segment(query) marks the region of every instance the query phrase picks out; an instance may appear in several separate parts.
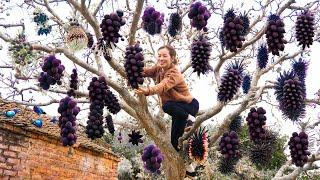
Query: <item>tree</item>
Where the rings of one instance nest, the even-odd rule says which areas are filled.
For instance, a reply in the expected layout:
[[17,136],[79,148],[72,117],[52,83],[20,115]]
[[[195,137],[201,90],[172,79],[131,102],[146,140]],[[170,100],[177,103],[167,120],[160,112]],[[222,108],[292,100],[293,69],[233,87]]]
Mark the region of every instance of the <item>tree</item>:
[[[18,3],[12,2],[4,3],[2,15],[5,23],[1,24],[0,36],[5,47],[23,46],[22,51],[15,55],[12,49],[12,60],[6,59],[0,67],[2,69],[12,71],[14,77],[5,75],[1,77],[2,85],[11,92],[2,95],[8,95],[4,99],[8,102],[12,101],[26,105],[39,105],[44,106],[58,103],[61,97],[66,95],[69,89],[67,72],[63,77],[62,84],[46,90],[39,86],[37,80],[40,73],[41,59],[51,54],[57,54],[67,69],[73,66],[77,68],[84,81],[80,84],[85,88],[75,91],[78,103],[89,104],[87,86],[92,76],[104,76],[110,89],[118,94],[122,110],[136,121],[140,127],[145,129],[148,135],[152,139],[165,155],[164,167],[167,179],[183,179],[185,174],[184,155],[176,152],[170,143],[169,139],[170,129],[162,119],[163,113],[158,100],[143,96],[134,96],[132,89],[127,83],[127,78],[124,66],[124,57],[125,47],[140,42],[147,65],[154,64],[150,60],[155,58],[155,45],[170,44],[177,48],[180,60],[187,59],[187,61],[181,61],[179,65],[182,69],[182,73],[187,74],[193,67],[189,55],[191,40],[201,34],[205,33],[213,48],[210,58],[210,62],[213,66],[213,87],[218,91],[222,82],[220,72],[223,66],[233,59],[240,59],[246,64],[248,73],[252,76],[251,84],[247,94],[239,93],[226,102],[216,100],[212,91],[212,101],[216,101],[212,107],[201,109],[192,128],[180,138],[180,144],[199,128],[201,124],[211,118],[217,116],[224,108],[231,108],[230,112],[225,116],[215,132],[210,135],[209,146],[213,146],[221,135],[227,131],[231,120],[246,110],[258,103],[271,100],[267,98],[268,93],[276,86],[276,82],[266,76],[272,74],[275,69],[280,67],[291,59],[297,58],[300,54],[307,56],[310,52],[310,48],[298,48],[294,34],[294,15],[303,10],[309,10],[317,15],[320,4],[316,1],[297,3],[293,0],[277,1],[273,0],[261,1],[252,1],[252,5],[243,3],[234,5],[235,11],[240,11],[245,7],[250,21],[247,32],[243,34],[245,41],[236,50],[229,44],[221,45],[219,38],[223,23],[222,19],[227,12],[226,8],[231,6],[225,1],[214,2],[210,1],[204,1],[211,15],[207,25],[208,31],[204,32],[190,26],[188,16],[189,6],[194,2],[184,1],[177,1],[155,2],[140,0],[134,1],[109,1],[103,0],[95,4],[96,1],[56,0],[27,0]],[[76,18],[81,27],[92,34],[96,42],[103,36],[99,26],[105,14],[110,14],[118,9],[123,10],[126,24],[121,28],[120,32],[125,40],[116,44],[116,47],[103,52],[103,57],[89,49],[78,51],[73,45],[65,46],[68,41],[68,36],[70,22],[67,18]],[[258,45],[265,42],[264,38],[267,28],[267,21],[270,11],[285,20],[285,39],[289,40],[285,46],[289,48],[277,55],[270,55],[275,59],[264,68],[255,68]],[[169,16],[169,12],[178,12],[183,18],[183,31],[173,38],[169,34],[167,26],[163,25],[162,34],[154,36],[149,35],[141,29],[141,15],[145,6],[154,6],[158,11],[162,7],[166,8],[165,17]],[[18,19],[14,19],[14,23],[7,23],[6,19],[14,14],[18,9],[28,13],[29,17],[34,18],[33,12],[44,13],[49,18],[41,21],[37,26],[39,37],[35,37],[36,31],[29,27],[35,24],[26,19],[17,23]],[[291,162],[281,168],[274,179],[284,179],[288,177],[296,177],[303,171],[313,168],[312,163],[320,158],[319,154],[314,154],[309,160],[307,165],[302,168],[296,168],[291,174],[282,176],[284,171]],[[34,102],[30,99],[24,99],[29,90],[43,95],[50,96],[51,100],[47,102]],[[304,102],[320,105],[320,101],[306,98]],[[320,29],[316,26],[315,33],[316,38],[319,38]],[[26,36],[20,35],[15,39],[16,29]],[[194,81],[195,77],[191,77],[189,83],[192,87]],[[309,124],[308,127],[314,127],[318,124]],[[315,16],[315,22],[319,21],[319,16]],[[143,85],[147,85],[154,82],[148,81]],[[19,57],[25,62],[21,64]],[[18,84],[23,82],[24,87]],[[228,51],[224,46],[229,46]],[[66,14],[67,10],[72,14]],[[201,73],[200,78],[204,77]]]

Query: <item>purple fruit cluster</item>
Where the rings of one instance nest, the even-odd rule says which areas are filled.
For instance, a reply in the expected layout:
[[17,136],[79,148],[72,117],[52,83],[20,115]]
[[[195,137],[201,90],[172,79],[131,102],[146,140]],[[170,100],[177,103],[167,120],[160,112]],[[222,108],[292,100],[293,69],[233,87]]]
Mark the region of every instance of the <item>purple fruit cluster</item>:
[[221,138],[221,139],[219,143],[219,150],[224,157],[224,158],[228,159],[231,158],[235,158],[240,157],[239,144],[239,139],[237,133],[233,131],[229,131],[231,132],[225,132]]
[[266,123],[266,119],[267,121],[266,115],[265,117],[266,111],[261,107],[257,108],[251,108],[246,119],[248,125],[250,137],[250,139],[256,143],[259,143],[266,138],[266,129],[265,131],[264,126]]
[[274,55],[278,55],[279,57],[279,51],[283,51],[287,42],[288,41],[284,40],[284,34],[285,32],[283,20],[277,15],[273,14],[269,16],[268,22],[265,34],[266,34],[267,41],[268,47],[268,51],[272,53]]
[[118,43],[120,37],[123,40],[122,36],[119,33],[121,26],[125,25],[126,22],[124,18],[123,17],[123,11],[119,10],[117,10],[116,13],[112,13],[108,15],[105,15],[104,18],[101,23],[100,26],[103,37],[104,40],[109,44],[113,43],[114,44]]
[[65,146],[71,146],[76,143],[77,138],[76,133],[77,128],[76,127],[76,117],[79,112],[80,112],[80,108],[77,106],[77,102],[70,97],[68,96],[60,100],[59,105],[58,111],[61,115],[59,118],[59,124],[58,124],[61,129],[60,136],[61,134],[61,141],[64,147]]
[[206,37],[202,36],[200,36],[200,37],[193,40],[191,47],[191,63],[193,70],[193,72],[197,72],[197,75],[200,76],[200,74],[206,74],[210,71],[212,71],[212,67],[211,67],[209,62],[212,48],[210,43],[209,42]]
[[315,31],[314,22],[314,16],[311,12],[307,11],[305,11],[298,16],[296,22],[296,35],[295,33],[298,43],[299,41],[299,45],[302,45],[302,47],[304,50],[306,46],[307,47],[309,48],[313,43],[313,38],[315,34],[314,29]]
[[63,75],[63,70],[64,72],[65,68],[61,63],[61,60],[57,59],[54,55],[50,55],[44,59],[44,64],[43,62],[42,68],[43,72],[41,72],[40,76],[38,79],[38,80],[40,83],[40,88],[41,86],[44,90],[48,90],[50,87],[50,85],[53,85],[57,83],[59,85],[63,84],[62,83],[61,80],[60,80]]
[[300,132],[299,134],[296,132],[294,132],[291,137],[289,143],[289,147],[292,160],[292,161],[296,166],[303,167],[304,164],[308,161],[308,157],[310,154],[310,152],[308,150],[308,135],[304,132]]
[[151,7],[147,7],[144,12],[144,13],[142,17],[143,23],[142,21],[142,26],[145,31],[151,35],[160,34],[162,29],[162,27],[164,20],[164,15],[159,12],[154,9],[156,8]]
[[119,102],[115,95],[108,89],[106,93],[105,104],[106,105],[109,112],[113,114],[117,114],[121,109]]
[[76,95],[74,91],[75,90],[79,89],[78,88],[78,74],[76,69],[74,69],[73,68],[72,73],[70,77],[70,89],[67,93],[69,97],[74,96]]
[[196,2],[191,5],[189,11],[188,16],[190,20],[191,26],[196,28],[198,30],[202,30],[205,32],[209,31],[208,30],[208,28],[206,27],[208,19],[211,17],[209,10],[207,10],[206,6],[205,6],[200,2]]
[[162,163],[164,159],[164,157],[159,148],[152,144],[144,148],[142,158],[142,160],[144,164],[144,168],[148,171],[152,173],[162,174],[161,173],[160,168]]
[[136,43],[136,44],[132,46],[128,46],[126,49],[125,56],[125,61],[126,59],[125,65],[124,65],[128,80],[128,85],[129,83],[131,87],[135,89],[139,87],[138,86],[139,84],[143,84],[144,80],[142,76],[143,69],[144,65],[144,58],[142,53],[142,49],[139,44],[140,43]]
[[115,130],[114,127],[112,116],[110,114],[105,117],[106,123],[106,127],[107,127],[110,134],[114,135]]

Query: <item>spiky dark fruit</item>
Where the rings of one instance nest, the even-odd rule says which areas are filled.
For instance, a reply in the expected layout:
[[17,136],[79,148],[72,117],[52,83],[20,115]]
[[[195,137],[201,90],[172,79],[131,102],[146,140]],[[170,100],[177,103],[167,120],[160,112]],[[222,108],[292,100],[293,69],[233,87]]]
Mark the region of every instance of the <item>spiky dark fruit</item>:
[[245,75],[243,79],[242,86],[243,93],[247,94],[249,91],[251,84],[251,76],[249,75]]
[[242,19],[243,25],[243,30],[241,34],[242,36],[246,36],[249,32],[250,28],[249,30],[250,24],[250,20],[247,14],[243,13],[245,14],[241,14],[240,17],[241,21]]
[[273,14],[269,16],[267,25],[266,32],[265,32],[267,40],[269,54],[270,52],[274,55],[278,55],[279,57],[279,51],[283,51],[287,42],[284,38],[285,28],[284,30],[284,25],[283,20],[277,15]]
[[86,134],[87,134],[89,138],[93,139],[102,137],[104,133],[103,122],[103,109],[105,104],[104,100],[105,100],[108,88],[106,81],[104,77],[100,76],[99,78],[95,77],[93,77],[91,82],[90,83],[88,88],[89,92],[90,104],[90,110],[86,128]]
[[74,69],[73,68],[72,73],[70,77],[70,89],[67,93],[69,97],[77,95],[75,94],[75,90],[79,89],[78,88],[78,74],[76,69]]
[[308,135],[304,132],[300,132],[299,134],[296,132],[294,132],[291,137],[289,143],[289,147],[292,160],[292,161],[296,166],[301,167],[308,161],[308,157],[311,153],[308,150]]
[[152,144],[144,148],[143,152],[142,157],[141,156],[144,166],[145,170],[146,170],[151,173],[154,173],[161,174],[160,168],[161,168],[162,163],[164,159],[164,157],[159,148]]
[[179,14],[180,13],[172,13],[170,16],[169,24],[168,28],[168,32],[170,36],[175,37],[180,30],[181,32],[182,26],[182,19]]
[[297,40],[299,43],[299,45],[302,45],[302,48],[305,49],[305,47],[310,47],[310,44],[311,46],[313,42],[313,38],[315,34],[314,29],[315,31],[314,24],[314,15],[309,11],[304,11],[304,12],[300,14],[297,18],[296,23],[296,33],[295,33]]
[[109,90],[108,89],[105,100],[105,105],[106,105],[109,112],[113,114],[117,114],[121,109],[119,102],[115,95]]
[[265,68],[268,62],[268,51],[266,46],[264,45],[263,45],[259,47],[257,57],[258,65],[260,69],[261,69]]
[[160,34],[162,29],[162,27],[164,20],[164,14],[162,14],[159,12],[154,9],[156,8],[151,7],[147,7],[144,11],[142,18],[142,27],[147,33],[151,35]]
[[70,97],[68,96],[60,100],[59,104],[58,113],[60,113],[61,114],[59,118],[59,124],[58,124],[61,129],[60,133],[61,137],[61,141],[64,147],[65,146],[71,146],[75,144],[77,140],[76,129],[77,131],[76,124],[76,117],[79,112],[80,112],[80,108],[77,106],[77,102]]
[[218,149],[224,157],[226,159],[239,158],[241,155],[239,149],[239,139],[237,133],[233,131],[229,131],[231,132],[225,132],[221,138],[219,143],[219,147]]
[[105,119],[106,121],[106,125],[110,134],[114,135],[114,133],[115,131],[113,122],[112,117],[111,115],[107,115]]
[[301,81],[297,75],[292,71],[281,73],[275,85],[275,92],[276,98],[279,103],[279,107],[283,114],[285,118],[287,118],[293,121],[297,121],[304,117],[305,115],[305,107],[306,89],[303,81]]
[[37,25],[42,25],[46,23],[49,19],[47,15],[45,13],[41,12],[34,12],[33,15],[34,15],[33,20],[36,24],[37,22]]
[[189,17],[191,26],[196,28],[198,31],[202,30],[206,32],[208,30],[206,27],[208,19],[212,16],[211,15],[209,11],[206,7],[205,5],[204,5],[199,1],[192,4],[191,5],[189,10],[188,17]]
[[223,174],[227,174],[227,175],[232,173],[235,172],[235,166],[237,163],[239,159],[240,158],[221,158],[218,165],[218,170]]
[[253,142],[257,144],[264,140],[266,137],[266,131],[264,128],[267,119],[265,115],[266,113],[266,111],[261,107],[257,108],[251,108],[246,119],[248,126],[250,137],[250,138]]
[[232,52],[237,52],[237,49],[242,47],[242,42],[245,40],[242,34],[244,30],[243,21],[240,17],[235,15],[233,11],[235,10],[231,9],[229,9],[224,18],[223,35],[223,37],[226,49],[231,51]]
[[243,77],[243,66],[242,62],[236,61],[236,62],[228,64],[228,65],[224,74],[221,78],[221,83],[219,87],[218,98],[219,101],[226,102],[231,100],[237,92],[240,87],[242,83]]
[[238,132],[236,133],[240,132],[242,124],[242,117],[240,116],[236,116],[231,122],[229,126],[229,130],[231,131]]
[[131,138],[129,138],[129,143],[130,141],[133,145],[137,145],[138,147],[138,144],[143,142],[143,140],[141,138],[144,136],[140,134],[140,131],[136,131],[134,130],[131,132],[132,133],[127,135]]
[[125,55],[125,59],[126,61],[124,66],[127,75],[128,83],[131,87],[135,89],[139,87],[138,86],[139,84],[143,84],[144,80],[142,75],[144,64],[144,57],[142,53],[142,49],[139,44],[140,43],[136,43],[136,44],[132,46],[128,46],[126,49]]
[[44,59],[44,64],[43,62],[42,69],[43,71],[38,79],[39,83],[40,81],[40,86],[44,89],[49,89],[50,85],[53,85],[57,83],[59,85],[63,84],[62,83],[61,80],[60,80],[63,75],[65,68],[61,63],[61,60],[57,59],[54,55],[50,55]]
[[294,72],[299,78],[301,81],[305,82],[306,74],[308,67],[309,63],[303,59],[301,58],[298,60],[293,61],[292,66],[292,68]]
[[207,130],[204,129],[206,128],[200,128],[197,132],[193,133],[189,140],[189,157],[193,160],[201,164],[206,161],[208,154],[208,141]]
[[[126,21],[125,20],[122,16],[123,16],[123,13],[112,13],[104,16],[104,18],[101,23],[100,26],[103,38],[105,42],[109,45],[114,45],[119,42],[119,38],[122,38],[122,35],[119,34],[120,30],[121,27],[125,25]],[[118,10],[118,12],[123,12],[119,10]]]
[[193,69],[193,72],[197,72],[197,75],[200,76],[200,74],[206,74],[210,71],[212,71],[212,67],[211,67],[209,62],[212,48],[210,43],[208,42],[207,37],[201,36],[193,40],[191,47],[191,65]]
[[87,47],[89,48],[93,48],[92,47],[94,43],[93,35],[92,34],[87,32],[86,34],[88,39]]

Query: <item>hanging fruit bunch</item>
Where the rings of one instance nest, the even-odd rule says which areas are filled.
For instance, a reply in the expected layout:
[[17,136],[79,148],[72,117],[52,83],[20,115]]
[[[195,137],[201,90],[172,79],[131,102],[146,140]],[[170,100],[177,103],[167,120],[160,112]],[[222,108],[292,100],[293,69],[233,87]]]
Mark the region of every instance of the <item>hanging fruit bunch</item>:
[[75,98],[76,93],[75,95],[75,90],[79,89],[78,88],[78,74],[76,69],[74,69],[73,68],[72,73],[70,77],[70,90],[68,90],[67,95],[71,97],[74,96]]
[[94,39],[92,34],[88,32],[86,34],[88,39],[87,48],[92,48],[94,43]]
[[249,34],[250,26],[250,20],[247,14],[245,13],[244,13],[239,16],[243,23],[243,30],[241,34],[243,36],[245,36]]
[[296,166],[301,167],[308,161],[308,157],[311,153],[308,150],[308,135],[304,132],[300,132],[299,134],[296,132],[294,132],[291,137],[289,143],[289,147],[292,160],[292,161]]
[[88,42],[88,38],[85,32],[76,19],[69,19],[70,25],[67,36],[66,37],[66,43],[69,48],[73,51],[78,51],[83,49],[86,47],[87,47]]
[[200,2],[196,2],[192,4],[191,5],[189,10],[188,17],[189,17],[191,26],[195,28],[199,31],[204,30],[202,31],[207,32],[208,30],[208,28],[206,27],[208,19],[211,17],[209,10],[208,11],[205,5],[204,5]]
[[142,162],[143,160],[145,170],[149,171],[147,172],[161,174],[161,170],[160,170],[162,163],[164,159],[164,157],[159,148],[152,144],[144,148],[142,156]]
[[225,158],[227,159],[238,158],[242,155],[240,155],[239,146],[239,141],[237,133],[233,131],[229,131],[231,132],[225,132],[221,138],[221,139],[219,143],[219,150],[224,157]]
[[241,129],[242,125],[242,117],[238,115],[238,116],[235,117],[231,122],[229,126],[229,131],[233,131],[237,133],[239,133]]
[[244,70],[243,66],[242,61],[238,61],[231,63],[226,67],[226,71],[224,75],[221,78],[221,83],[219,87],[218,98],[219,101],[226,102],[231,100],[235,95],[240,87],[242,83],[243,77],[243,70]]
[[208,154],[208,141],[207,130],[204,129],[206,128],[200,128],[197,132],[193,133],[189,140],[189,150],[188,148],[189,153],[189,157],[193,160],[201,164],[202,164],[206,161]]
[[303,46],[302,47],[304,50],[306,46],[308,49],[313,42],[313,38],[315,34],[314,29],[314,15],[309,11],[304,11],[297,17],[296,24],[296,35],[297,41],[300,43],[298,44]]
[[224,158],[220,158],[218,166],[218,170],[223,174],[229,175],[230,174],[234,172],[235,172],[235,167],[239,160],[239,158],[227,158],[229,159],[222,157]]
[[247,74],[246,74],[243,79],[242,86],[243,93],[246,94],[248,93],[251,85],[251,76]]
[[162,27],[164,20],[164,14],[160,14],[160,12],[156,11],[155,8],[151,7],[147,7],[144,11],[144,13],[142,17],[142,23],[141,25],[144,30],[149,34],[151,35],[160,34],[162,29]]
[[266,111],[261,107],[257,108],[257,109],[253,107],[254,108],[251,108],[246,119],[248,126],[250,137],[251,140],[256,143],[259,143],[266,138],[266,131],[264,128],[267,119],[265,115],[266,113]]
[[119,102],[119,101],[113,93],[108,89],[106,93],[105,100],[105,106],[107,106],[108,111],[113,114],[117,114],[121,109]]
[[141,138],[144,136],[140,134],[140,131],[136,131],[134,130],[131,132],[132,133],[127,135],[131,138],[129,138],[129,143],[130,141],[133,145],[137,145],[137,147],[139,143],[143,143],[143,140]]
[[304,81],[300,79],[298,75],[296,75],[293,71],[292,71],[281,73],[275,85],[275,92],[276,98],[279,103],[279,107],[285,117],[288,118],[293,121],[297,121],[304,117],[305,115],[305,106],[306,90],[305,86]]
[[278,55],[279,57],[279,51],[284,51],[285,45],[287,42],[288,41],[284,40],[284,34],[285,32],[283,20],[277,15],[275,14],[273,14],[269,16],[267,25],[266,32],[265,32],[267,40],[269,54],[270,52],[274,55]]
[[43,72],[41,72],[39,77],[38,80],[40,83],[40,88],[41,86],[44,90],[48,90],[50,87],[50,85],[55,85],[57,82],[58,86],[62,84],[61,80],[60,80],[63,75],[65,68],[61,63],[61,60],[57,59],[54,55],[50,55],[45,58],[42,67]]
[[110,134],[114,135],[114,133],[115,131],[113,122],[112,117],[109,113],[105,118],[106,122],[106,126]]
[[50,25],[48,25],[48,20],[49,20],[48,16],[39,9],[36,9],[33,13],[33,21],[37,24],[38,30],[38,35],[42,35],[44,34],[46,35],[50,33],[52,29],[52,26]]
[[16,68],[23,67],[27,65],[32,64],[33,60],[34,57],[35,59],[35,55],[32,52],[32,48],[29,43],[27,43],[25,36],[22,32],[21,34],[18,34],[18,36],[15,40],[11,41],[8,49],[9,53],[9,54],[13,59],[13,64]]
[[197,75],[200,76],[200,74],[207,74],[208,72],[213,70],[209,62],[212,48],[210,43],[208,41],[206,36],[200,35],[199,37],[194,39],[191,46],[191,65],[193,69],[193,72],[197,72]]
[[141,73],[143,72],[144,62],[144,58],[142,53],[142,49],[140,46],[139,42],[134,45],[126,47],[125,58],[126,61],[124,66],[127,75],[128,83],[132,88],[137,89],[139,84],[143,84],[144,80]]
[[242,47],[242,43],[245,39],[244,36],[247,32],[248,30],[245,29],[244,26],[243,18],[240,17],[235,14],[233,9],[229,9],[231,10],[228,10],[224,17],[224,25],[222,30],[223,34],[222,38],[225,45],[226,49],[231,51],[232,52],[237,52],[237,48],[241,48]]
[[88,88],[89,92],[90,104],[90,111],[87,123],[86,130],[86,134],[87,134],[89,138],[93,139],[102,137],[104,133],[103,122],[103,117],[104,99],[105,99],[108,87],[105,78],[102,76],[98,77],[100,78],[94,77],[93,77],[91,82],[90,83]]
[[176,13],[172,13],[170,16],[169,24],[168,29],[168,34],[172,37],[174,37],[181,31],[182,27],[182,18],[178,12],[174,12]]
[[65,146],[71,146],[75,144],[77,140],[76,130],[77,131],[76,117],[80,111],[80,109],[77,105],[77,102],[73,99],[68,96],[60,100],[59,104],[58,113],[60,113],[61,114],[59,118],[59,124],[58,124],[61,129],[60,133],[61,137],[61,141],[64,147]]
[[268,62],[268,51],[266,45],[261,45],[258,49],[257,59],[258,63],[258,67],[261,69],[264,69],[266,66]]

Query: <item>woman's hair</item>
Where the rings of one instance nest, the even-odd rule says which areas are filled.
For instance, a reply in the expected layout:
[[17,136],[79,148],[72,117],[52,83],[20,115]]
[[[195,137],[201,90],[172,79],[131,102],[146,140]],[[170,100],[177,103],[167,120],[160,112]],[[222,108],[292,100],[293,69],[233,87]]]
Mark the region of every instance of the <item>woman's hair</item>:
[[173,64],[177,64],[176,50],[171,46],[169,45],[165,45],[161,46],[158,50],[159,52],[159,50],[164,49],[166,48],[169,52],[170,57],[173,58]]

